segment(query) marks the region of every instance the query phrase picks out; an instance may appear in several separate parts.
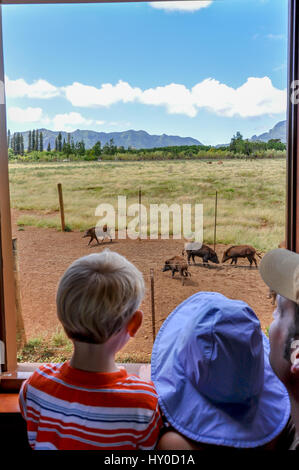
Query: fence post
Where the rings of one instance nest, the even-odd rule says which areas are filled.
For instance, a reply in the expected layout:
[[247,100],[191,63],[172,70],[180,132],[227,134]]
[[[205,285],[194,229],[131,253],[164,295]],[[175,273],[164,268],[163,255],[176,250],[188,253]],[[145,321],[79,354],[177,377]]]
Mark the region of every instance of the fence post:
[[139,204],[139,236],[138,238],[140,242],[141,240],[141,230],[142,232],[141,227],[141,188],[139,188],[138,196]]
[[216,190],[215,205],[215,212],[214,229],[214,250],[215,252],[216,242],[216,233],[217,217],[217,192]]
[[152,320],[152,326],[153,344],[154,342],[156,337],[155,324],[155,306],[154,287],[154,270],[152,267],[150,270],[151,292],[151,302]]
[[62,191],[62,187],[61,183],[58,183],[57,188],[58,186],[59,202],[60,206],[61,224],[61,230],[64,231],[65,231],[65,223],[64,210],[63,195]]
[[19,271],[18,255],[17,244],[17,237],[12,239],[13,250],[14,272],[15,283],[16,305],[16,310],[17,332],[17,343],[19,348],[24,346],[26,342],[26,338],[24,325],[22,313],[21,298],[20,292]]

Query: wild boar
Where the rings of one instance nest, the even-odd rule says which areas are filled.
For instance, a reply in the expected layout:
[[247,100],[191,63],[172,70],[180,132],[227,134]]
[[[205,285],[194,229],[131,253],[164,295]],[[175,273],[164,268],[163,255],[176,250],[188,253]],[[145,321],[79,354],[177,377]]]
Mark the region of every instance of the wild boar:
[[250,263],[250,267],[251,267],[253,262],[254,262],[257,268],[257,264],[255,256],[256,255],[260,258],[262,257],[261,256],[252,246],[248,245],[240,245],[238,246],[232,246],[225,251],[223,255],[222,262],[223,263],[229,259],[233,259],[232,260],[230,264],[237,264],[237,258],[247,258]]
[[201,248],[196,250],[188,250],[188,247],[187,249],[182,251],[183,256],[186,250],[188,260],[188,264],[190,264],[190,259],[192,258],[193,263],[195,264],[195,258],[196,256],[202,258],[204,264],[209,264],[208,262],[210,261],[216,264],[219,264],[219,260],[217,255],[215,251],[208,246],[204,244],[202,244]]
[[104,239],[105,238],[109,237],[110,238],[110,242],[112,242],[112,238],[110,233],[110,229],[106,226],[108,225],[106,224],[102,226],[104,227],[93,227],[85,231],[85,232],[82,238],[90,237],[90,239],[88,245],[89,246],[92,241],[92,240],[96,240],[98,245],[100,244],[98,238],[98,237],[102,237],[102,243]]
[[164,267],[161,272],[164,272],[170,270],[172,271],[172,278],[173,278],[176,272],[179,272],[181,276],[182,280],[182,285],[184,285],[185,278],[189,276],[191,277],[191,273],[188,270],[188,266],[185,260],[182,256],[175,256],[170,259],[166,260],[165,263]]

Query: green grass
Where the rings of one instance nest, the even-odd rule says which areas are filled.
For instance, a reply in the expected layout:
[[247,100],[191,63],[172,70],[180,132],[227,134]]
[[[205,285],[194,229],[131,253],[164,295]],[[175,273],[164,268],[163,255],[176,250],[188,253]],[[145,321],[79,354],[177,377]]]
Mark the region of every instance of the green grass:
[[[32,338],[21,348],[19,349],[17,357],[18,362],[42,362],[40,363],[51,362],[55,363],[59,362],[63,362],[71,358],[73,349],[73,344],[66,336],[62,328],[57,328],[56,332],[49,338],[48,336],[40,336]],[[136,354],[120,353],[116,355],[116,361],[123,363],[131,363],[142,362],[146,363],[150,362],[150,354],[142,353]]]
[[71,341],[66,336],[62,329],[57,329],[57,331],[49,338],[45,336],[40,336],[30,339],[18,352],[18,357],[17,355],[18,362],[63,362],[71,357],[73,347]]
[[100,218],[95,216],[95,208],[102,203],[111,203],[117,210],[117,195],[127,195],[127,204],[138,203],[138,188],[142,188],[142,202],[148,209],[150,204],[194,203],[202,203],[204,208],[204,240],[209,243],[213,243],[215,191],[218,192],[217,242],[226,244],[249,243],[261,250],[266,250],[276,247],[284,238],[285,210],[285,159],[266,159],[257,161],[243,160],[229,160],[220,165],[215,162],[209,165],[202,161],[115,162],[44,163],[10,163],[11,197],[12,207],[26,212],[17,220],[20,227],[31,226],[60,229],[60,220],[57,187],[57,183],[62,183],[66,224],[72,230],[83,230],[96,224]]

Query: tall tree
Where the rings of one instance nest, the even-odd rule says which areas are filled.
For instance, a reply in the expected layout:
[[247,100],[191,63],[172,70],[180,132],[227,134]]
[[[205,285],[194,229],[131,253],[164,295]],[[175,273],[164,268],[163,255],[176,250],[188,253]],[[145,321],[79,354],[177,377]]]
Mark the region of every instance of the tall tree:
[[22,133],[20,133],[20,154],[23,155],[24,155],[24,138]]
[[30,129],[28,137],[28,147],[27,149],[29,154],[32,150],[32,132]]
[[34,150],[38,151],[39,149],[39,132],[37,128],[35,135],[35,146]]
[[51,147],[50,140],[48,144],[47,151],[50,152],[51,151]]
[[42,152],[43,152],[44,148],[43,141],[43,135],[42,131],[40,131],[40,135],[39,139],[40,137],[39,147],[39,151]]
[[14,150],[15,154],[21,154],[21,134],[19,133],[15,133]]
[[98,157],[101,155],[102,151],[101,146],[101,142],[99,141],[98,140],[94,146],[93,146],[92,150],[95,156]]
[[35,150],[36,142],[35,144],[36,140],[35,130],[33,130],[32,133],[32,145],[31,150]]
[[11,148],[13,151],[14,153],[15,145],[15,134],[13,134],[11,138]]
[[76,153],[82,156],[85,154],[85,144],[83,138],[81,141],[76,143],[75,147],[76,149]]
[[61,152],[62,150],[62,135],[60,131],[57,138],[58,146],[58,152]]

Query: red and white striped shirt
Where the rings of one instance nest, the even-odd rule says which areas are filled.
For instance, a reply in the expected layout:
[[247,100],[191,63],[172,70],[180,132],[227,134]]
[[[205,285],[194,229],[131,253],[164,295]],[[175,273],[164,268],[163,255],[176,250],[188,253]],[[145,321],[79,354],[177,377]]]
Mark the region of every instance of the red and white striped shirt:
[[22,414],[27,422],[27,428],[29,443],[33,449],[86,450],[148,450],[155,448],[162,422],[158,404],[158,397],[152,382],[147,382],[134,375],[128,375],[125,369],[110,373],[96,373],[79,370],[71,367],[68,362],[61,364],[49,364],[39,367],[23,385],[20,392],[19,401]]

